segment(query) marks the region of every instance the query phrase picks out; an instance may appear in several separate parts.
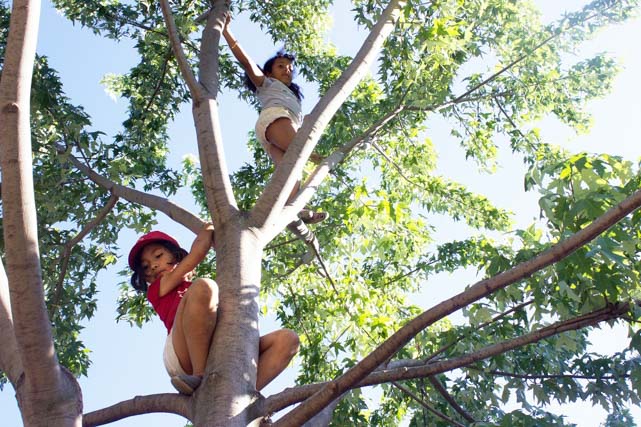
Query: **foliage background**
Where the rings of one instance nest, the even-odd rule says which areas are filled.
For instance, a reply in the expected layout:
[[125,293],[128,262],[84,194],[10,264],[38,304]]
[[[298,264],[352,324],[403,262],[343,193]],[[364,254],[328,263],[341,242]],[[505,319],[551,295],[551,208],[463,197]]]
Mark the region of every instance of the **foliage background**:
[[[86,326],[81,337],[92,351],[89,377],[79,379],[83,388],[86,410],[96,409],[119,400],[126,396],[172,391],[161,364],[160,356],[165,330],[155,319],[141,331],[124,323],[115,324],[117,284],[124,279],[115,274],[124,267],[124,259],[120,259],[106,274],[100,274],[96,280],[100,291],[96,315]],[[49,57],[50,66],[60,72],[66,94],[76,104],[82,104],[91,117],[94,129],[116,133],[124,116],[127,105],[110,99],[99,83],[105,73],[123,74],[134,63],[133,46],[122,43],[118,44],[92,36],[88,31],[71,26],[53,12],[49,4],[45,4],[38,52]],[[605,151],[635,159],[641,155],[638,139],[641,129],[638,118],[641,110],[639,85],[635,76],[641,75],[641,69],[633,40],[640,40],[639,21],[611,31],[606,48],[603,36],[590,50],[617,49],[626,59],[626,69],[617,81],[614,94],[605,101],[593,102],[591,106],[596,120],[595,128],[589,136],[574,137],[572,132],[557,123],[546,120],[541,126],[545,132],[542,136],[573,150]],[[497,205],[518,212],[517,221],[524,226],[539,214],[535,196],[522,193],[522,171],[516,162],[504,162],[510,153],[500,153],[499,160],[501,167],[495,175],[473,174],[472,168],[453,170],[450,165],[458,163],[464,154],[444,129],[433,123],[430,137],[440,150],[439,169],[469,185],[470,190],[485,194]],[[232,141],[244,141],[248,130],[253,127],[255,113],[243,101],[236,101],[236,93],[226,93],[223,98],[221,112],[230,169],[235,170],[251,158],[245,145],[230,147]],[[443,275],[436,280],[432,277],[427,292],[415,295],[416,304],[426,307],[455,293],[474,280],[474,271],[468,271],[454,276]],[[195,151],[195,139],[189,107],[185,106],[184,113],[169,130],[172,142],[169,163],[177,165],[185,154]],[[243,40],[258,41],[249,50],[258,60],[276,49],[254,26],[241,19],[235,23],[235,32]],[[353,24],[337,19],[350,14],[337,11],[334,15],[337,21],[332,37],[342,53],[353,54],[361,39],[352,33],[344,34]],[[185,425],[180,417],[161,414],[121,421],[116,425]],[[0,393],[0,411],[8,425],[13,425],[10,420],[19,420],[14,398],[8,389]],[[459,223],[450,227],[442,218],[438,230],[447,230],[447,239],[464,238],[468,230]],[[624,334],[603,332],[599,347],[612,346],[619,349],[625,341]],[[192,236],[164,219],[159,217],[159,227],[173,232],[186,245]],[[304,86],[307,110],[314,102],[317,89],[312,83]],[[123,255],[136,237],[123,233],[117,243]],[[286,375],[269,387],[273,392],[293,383],[292,376]],[[585,2],[567,1],[564,6],[573,10]],[[187,194],[179,193],[177,199],[183,206],[190,199]],[[263,324],[263,332],[273,327],[274,321],[272,316]],[[590,416],[591,421],[577,421],[579,425],[589,425],[596,417]],[[555,17],[559,10],[548,10],[548,18]],[[79,60],[75,52],[86,52],[85,59]]]

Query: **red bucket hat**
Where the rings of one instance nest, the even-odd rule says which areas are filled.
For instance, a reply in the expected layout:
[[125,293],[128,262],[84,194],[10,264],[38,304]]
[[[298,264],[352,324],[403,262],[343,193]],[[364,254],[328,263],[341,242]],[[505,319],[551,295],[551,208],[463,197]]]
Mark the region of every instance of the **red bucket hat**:
[[138,239],[130,251],[128,258],[128,263],[131,269],[134,270],[134,265],[136,258],[145,246],[151,243],[162,241],[170,242],[178,247],[180,247],[179,243],[175,239],[169,235],[163,232],[159,231],[151,231]]

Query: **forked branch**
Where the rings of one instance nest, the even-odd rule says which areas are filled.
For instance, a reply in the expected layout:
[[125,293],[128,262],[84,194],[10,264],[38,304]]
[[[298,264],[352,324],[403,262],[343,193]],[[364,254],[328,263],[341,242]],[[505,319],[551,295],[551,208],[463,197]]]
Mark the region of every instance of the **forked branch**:
[[417,403],[436,416],[456,427],[465,427],[463,424],[459,423],[431,406],[429,404],[419,397],[408,388],[407,387],[396,382],[392,382],[393,385],[416,401]]
[[[389,368],[377,370],[371,373],[358,382],[350,385],[348,389],[374,385],[396,381],[423,378],[465,367],[475,363],[542,340],[569,331],[597,325],[602,322],[610,321],[626,315],[631,308],[631,304],[626,302],[611,304],[603,308],[584,315],[558,322],[528,334],[482,348],[467,354],[447,360],[426,363],[420,360],[406,360],[394,361],[388,364]],[[292,388],[266,398],[264,409],[268,412],[274,412],[301,401],[322,391],[336,381],[312,384]],[[289,424],[278,424],[283,421],[282,417],[274,425],[291,425]]]
[[530,276],[536,272],[565,258],[615,224],[641,206],[641,190],[639,190],[598,218],[588,226],[533,258],[491,278],[480,281],[470,287],[465,291],[438,304],[409,322],[360,362],[282,418],[276,425],[285,426],[300,424],[312,416],[331,400],[359,382],[388,359],[420,332],[438,320],[500,289]]
[[269,224],[275,223],[279,225],[272,229],[269,237],[273,237],[283,227],[290,222],[311,198],[317,186],[305,185],[290,204],[287,199],[290,192],[301,173],[319,138],[333,116],[363,77],[374,60],[384,41],[394,28],[404,0],[393,0],[386,8],[351,63],[341,76],[326,92],[306,119],[288,148],[280,165],[274,173],[251,213],[250,222],[263,229]]
[[447,401],[449,405],[465,419],[469,422],[473,423],[477,421],[463,408],[459,404],[438,379],[436,376],[429,376],[428,379],[436,391]]
[[59,302],[62,297],[62,292],[64,281],[73,247],[81,241],[88,233],[102,222],[115,206],[119,197],[112,193],[107,203],[90,222],[86,224],[80,232],[73,238],[65,244],[58,263],[61,265],[59,278],[55,290],[55,296],[50,307],[55,307]]
[[194,100],[200,100],[202,97],[202,88],[198,82],[194,74],[182,48],[178,31],[168,0],[160,0],[161,7],[164,19],[167,27],[169,40],[180,70]]
[[128,187],[115,183],[99,174],[72,156],[65,157],[79,170],[85,174],[91,181],[115,195],[130,202],[139,204],[148,208],[159,211],[165,214],[170,218],[184,226],[196,234],[206,222],[192,213],[165,198],[150,194]]

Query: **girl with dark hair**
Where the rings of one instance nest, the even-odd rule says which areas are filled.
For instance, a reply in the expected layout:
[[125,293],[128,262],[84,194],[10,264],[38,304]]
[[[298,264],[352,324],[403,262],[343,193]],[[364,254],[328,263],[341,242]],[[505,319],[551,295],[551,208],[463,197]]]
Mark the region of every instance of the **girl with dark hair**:
[[[163,354],[164,363],[173,385],[180,393],[191,395],[201,382],[205,371],[209,349],[216,325],[218,301],[218,287],[212,279],[198,278],[191,281],[195,267],[202,262],[213,243],[213,225],[207,223],[197,235],[189,252],[181,248],[174,238],[160,231],[153,231],[140,237],[129,253],[128,262],[132,271],[131,284],[137,291],[146,293],[147,298],[167,328],[168,334]],[[299,340],[296,333],[287,329],[281,329],[260,337],[256,387],[260,390],[284,370],[298,350]]]
[[[266,62],[261,69],[240,46],[230,30],[231,15],[227,15],[223,33],[231,51],[244,68],[246,85],[257,97],[261,106],[261,111],[255,127],[257,138],[277,167],[301,125],[303,120],[301,101],[303,96],[299,86],[293,82],[295,57],[287,52],[280,51]],[[327,213],[303,209],[298,215],[305,223],[317,223],[327,218]],[[290,200],[298,192],[300,185],[300,179],[294,187],[290,196]],[[318,161],[318,155],[312,158]]]

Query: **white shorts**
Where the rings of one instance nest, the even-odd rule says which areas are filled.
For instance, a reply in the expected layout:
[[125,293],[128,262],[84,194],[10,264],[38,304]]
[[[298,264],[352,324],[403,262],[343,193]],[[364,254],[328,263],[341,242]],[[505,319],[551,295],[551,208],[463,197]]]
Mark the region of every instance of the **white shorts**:
[[186,373],[183,369],[175,352],[173,345],[172,335],[173,329],[167,337],[163,353],[163,361],[166,369],[170,377],[176,376],[181,374],[185,375]]
[[290,118],[295,129],[297,129],[301,126],[300,118],[287,109],[282,107],[269,107],[261,111],[255,126],[255,130],[257,138],[263,147],[268,151],[267,147],[269,144],[266,137],[266,131],[269,125],[279,118]]

